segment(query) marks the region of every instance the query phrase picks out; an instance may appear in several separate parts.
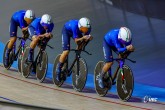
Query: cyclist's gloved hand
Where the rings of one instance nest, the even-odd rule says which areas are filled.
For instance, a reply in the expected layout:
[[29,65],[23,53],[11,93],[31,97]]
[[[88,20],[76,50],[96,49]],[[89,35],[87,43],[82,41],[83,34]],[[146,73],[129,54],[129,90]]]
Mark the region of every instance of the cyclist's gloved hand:
[[127,46],[126,45],[127,50],[133,52],[135,49],[132,44]]
[[87,42],[88,41],[92,40],[94,38],[90,35],[86,35],[82,37],[85,39],[83,40]]

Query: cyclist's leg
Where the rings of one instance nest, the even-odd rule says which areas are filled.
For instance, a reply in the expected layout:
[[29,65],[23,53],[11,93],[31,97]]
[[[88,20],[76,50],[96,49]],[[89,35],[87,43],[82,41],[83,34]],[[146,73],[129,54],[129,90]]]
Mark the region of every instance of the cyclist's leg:
[[32,39],[31,43],[30,44],[30,49],[28,57],[28,61],[31,62],[33,61],[34,54],[34,50],[39,40],[39,38],[37,38],[35,31],[35,29],[31,26],[29,26],[28,30],[29,34]]
[[105,73],[109,72],[111,75],[111,67],[113,64],[113,59],[111,46],[109,46],[107,42],[104,40],[103,43],[103,50],[105,61],[106,62],[104,66],[103,67],[101,74],[100,72],[99,86],[102,88],[104,88],[103,80],[108,78],[107,77],[105,74]]
[[[112,47],[112,50],[117,54],[119,58],[121,58],[120,54],[116,48],[114,47]],[[117,61],[118,63],[120,62],[118,61]]]
[[17,39],[17,25],[15,21],[13,21],[15,20],[11,18],[9,29],[10,35],[10,41],[8,45],[8,48],[11,49],[12,49],[13,46]]
[[42,48],[44,50],[45,50],[47,45],[49,41],[53,36],[51,33],[49,37],[46,37],[43,39],[44,45]]
[[112,64],[113,66],[113,61],[112,48],[104,39],[103,44],[103,50],[105,61],[106,62],[102,70],[103,74],[107,72],[108,72],[112,73],[110,71],[111,69]]
[[6,61],[5,60],[6,64],[4,65],[8,66],[9,64],[9,54],[13,47],[13,46],[15,43],[17,39],[16,35],[17,37],[17,25],[13,19],[11,18],[9,29],[10,35],[10,42],[8,44],[5,57]]
[[62,43],[63,51],[60,57],[59,62],[57,66],[57,70],[56,71],[58,75],[57,76],[57,80],[60,80],[60,77],[59,77],[61,73],[62,68],[67,57],[69,53],[70,47],[70,37],[66,29],[64,28],[66,27],[63,27],[62,34]]

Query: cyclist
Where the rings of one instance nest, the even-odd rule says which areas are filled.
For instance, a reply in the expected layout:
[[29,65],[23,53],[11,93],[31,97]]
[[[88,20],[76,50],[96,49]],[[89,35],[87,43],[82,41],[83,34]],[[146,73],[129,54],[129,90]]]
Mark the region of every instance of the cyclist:
[[30,24],[28,29],[30,36],[31,38],[32,36],[32,42],[30,44],[30,49],[28,57],[28,61],[31,62],[33,62],[33,56],[34,50],[40,39],[47,38],[46,44],[53,36],[52,33],[52,31],[54,27],[54,23],[53,23],[50,15],[46,14],[44,14],[41,18],[37,18]]
[[5,57],[5,66],[9,66],[9,54],[13,47],[17,39],[17,27],[19,26],[21,29],[23,34],[23,38],[24,36],[25,38],[29,36],[28,33],[27,28],[28,30],[28,25],[34,20],[35,16],[35,15],[34,11],[30,10],[22,10],[15,12],[12,16],[10,22],[9,33],[10,31],[10,41],[7,47],[7,49]]
[[109,72],[111,76],[111,67],[113,64],[113,59],[112,50],[119,55],[119,58],[127,57],[130,54],[122,54],[126,52],[130,52],[134,51],[134,48],[131,42],[132,42],[131,31],[126,27],[122,27],[119,29],[114,29],[110,31],[104,36],[103,43],[103,49],[104,57],[106,62],[103,68],[98,81],[100,88],[104,88],[105,86],[104,82],[103,84],[103,79],[105,82],[108,77],[105,73]]
[[90,34],[91,30],[91,26],[90,21],[88,18],[84,17],[78,20],[71,20],[65,23],[62,30],[62,43],[63,51],[60,57],[59,62],[57,66],[56,73],[57,71],[57,75],[56,79],[59,81],[61,80],[60,77],[62,67],[69,53],[70,47],[70,37],[72,37],[77,45],[78,45],[78,49],[82,49],[86,47],[84,46],[85,47],[80,47],[81,43],[83,42],[87,42],[91,40],[92,40],[93,37]]

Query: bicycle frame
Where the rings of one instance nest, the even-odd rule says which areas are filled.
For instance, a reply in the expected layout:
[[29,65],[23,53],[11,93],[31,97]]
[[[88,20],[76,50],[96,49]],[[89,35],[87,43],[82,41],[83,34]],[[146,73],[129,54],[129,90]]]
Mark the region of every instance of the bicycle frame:
[[75,54],[75,59],[74,59],[72,64],[71,65],[69,69],[68,68],[68,56],[67,58],[67,62],[66,66],[67,70],[67,75],[70,76],[72,72],[71,71],[73,67],[77,60],[77,67],[78,65],[77,71],[79,71],[79,60],[81,52],[81,50],[77,50],[71,49],[71,51],[75,51],[76,55]]
[[14,56],[14,60],[17,60],[19,52],[20,52],[20,51],[22,47],[22,51],[23,51],[25,44],[26,40],[25,39],[21,37],[16,37],[20,40],[21,40],[20,44],[19,44],[17,52],[15,54],[16,48],[16,41],[15,44],[13,46]]
[[[36,57],[34,63],[33,61],[33,65],[35,65],[40,54],[40,58],[39,61],[40,63],[42,59],[42,51],[44,51],[46,46],[50,47],[52,49],[54,48],[49,45],[45,43],[48,43],[43,40],[45,39],[41,40],[39,45],[40,47],[38,48],[40,48],[38,53]],[[40,64],[41,67],[41,62]]]
[[[39,60],[40,64],[39,62],[41,68],[42,55],[42,51],[44,51],[44,49],[42,48],[40,48],[38,53],[36,57],[34,63],[33,61],[33,65],[35,68],[38,58],[39,57]],[[40,55],[40,58],[39,56]]]
[[121,72],[122,74],[122,79],[124,82],[124,77],[123,66],[125,62],[125,60],[128,60],[132,62],[132,63],[136,63],[137,62],[127,58],[125,59],[115,58],[117,59],[113,59],[113,60],[118,61],[120,62],[118,62],[119,64],[115,72],[112,77],[112,82],[114,82],[117,76],[118,72],[119,71],[123,71]]
[[[71,71],[73,67],[77,60],[77,71],[79,71],[79,59],[81,58],[80,54],[81,56],[81,52],[84,52],[88,54],[89,55],[93,55],[88,52],[84,50],[80,50],[72,49],[69,51],[75,51],[76,55],[75,54],[75,58],[69,69],[68,68],[68,56],[66,60],[67,60],[67,66],[66,64],[67,72],[67,76],[70,76],[72,72],[73,71]],[[79,72],[77,72],[77,75],[79,75]]]

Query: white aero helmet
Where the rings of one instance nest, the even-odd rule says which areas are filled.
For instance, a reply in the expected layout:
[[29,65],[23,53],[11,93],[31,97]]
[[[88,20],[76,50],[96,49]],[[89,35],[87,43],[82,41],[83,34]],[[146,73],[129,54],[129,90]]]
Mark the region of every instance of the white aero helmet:
[[24,16],[24,20],[26,18],[33,20],[35,18],[35,14],[33,10],[27,10]]
[[126,44],[130,42],[131,42],[132,38],[131,35],[131,31],[126,27],[121,27],[119,31],[118,38],[118,39],[122,44]]
[[80,19],[78,23],[78,27],[80,28],[83,27],[90,28],[91,27],[90,20],[88,18],[84,17]]
[[47,14],[44,14],[41,19],[40,24],[43,26],[49,26],[52,22],[51,16]]

